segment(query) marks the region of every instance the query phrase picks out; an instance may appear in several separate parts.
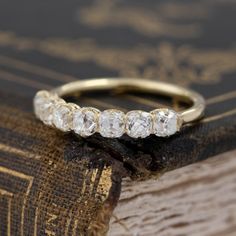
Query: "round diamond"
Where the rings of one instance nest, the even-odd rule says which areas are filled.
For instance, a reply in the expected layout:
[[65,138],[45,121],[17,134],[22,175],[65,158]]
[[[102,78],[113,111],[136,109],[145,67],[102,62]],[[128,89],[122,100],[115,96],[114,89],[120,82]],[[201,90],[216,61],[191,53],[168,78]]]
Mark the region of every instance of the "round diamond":
[[179,130],[178,123],[178,116],[176,112],[172,110],[166,109],[160,109],[152,112],[154,119],[153,130],[155,135],[162,137],[173,135],[175,133]]
[[70,130],[71,128],[72,122],[72,118],[71,109],[70,105],[69,105],[65,103],[59,103],[54,107],[53,112],[53,123],[55,126],[57,128],[65,132]]
[[137,138],[144,138],[150,135],[151,134],[152,126],[152,117],[150,113],[141,111],[132,111],[128,113],[127,114],[126,127],[127,133],[130,137]]
[[34,100],[34,109],[36,116],[46,124],[48,125],[52,125],[53,121],[53,108],[57,100],[61,100],[56,95],[52,94],[47,91],[40,91],[35,95]]
[[97,120],[97,119],[99,112],[97,109],[91,108],[83,108],[81,109],[76,109],[73,113],[73,124],[72,124],[74,132],[84,137],[90,136],[96,132],[98,127]]
[[106,110],[101,113],[99,119],[99,129],[100,133],[103,137],[116,138],[120,137],[124,134],[125,130],[125,121],[124,123],[125,118],[125,114],[122,111],[111,109],[110,110]]

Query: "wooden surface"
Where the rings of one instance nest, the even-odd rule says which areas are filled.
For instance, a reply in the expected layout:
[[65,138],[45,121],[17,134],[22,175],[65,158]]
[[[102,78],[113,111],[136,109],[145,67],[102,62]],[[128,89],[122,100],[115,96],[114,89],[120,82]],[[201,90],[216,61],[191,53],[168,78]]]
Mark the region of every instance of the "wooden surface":
[[236,231],[236,150],[222,154],[213,158],[175,170],[165,174],[157,180],[151,180],[140,182],[131,181],[127,179],[123,182],[123,186],[121,196],[110,223],[109,236],[113,236],[148,235],[152,236],[156,235],[161,236],[171,235],[212,236],[224,236],[235,235]]

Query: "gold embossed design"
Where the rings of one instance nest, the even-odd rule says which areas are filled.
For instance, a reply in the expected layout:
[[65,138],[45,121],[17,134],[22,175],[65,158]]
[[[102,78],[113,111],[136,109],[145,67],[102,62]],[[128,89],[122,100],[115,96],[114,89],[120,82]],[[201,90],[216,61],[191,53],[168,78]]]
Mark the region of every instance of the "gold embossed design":
[[145,7],[139,3],[133,3],[127,4],[127,0],[117,0],[113,1],[107,0],[93,0],[91,5],[80,7],[78,10],[77,16],[78,22],[84,24],[92,29],[109,28],[109,27],[118,28],[122,27],[129,28],[133,31],[148,37],[167,36],[173,38],[195,38],[201,36],[203,30],[203,26],[205,22],[217,7],[226,6],[232,3],[232,0],[221,0],[213,1],[209,0],[199,1],[188,1],[184,2],[178,1],[154,1],[149,2],[148,0],[145,3]]
[[[84,62],[93,62],[102,68],[115,71],[119,76],[128,77],[159,78],[157,79],[180,84],[185,86],[194,83],[206,84],[218,82],[224,74],[236,71],[236,49],[234,48],[227,50],[203,50],[197,49],[187,46],[176,47],[169,43],[163,43],[153,47],[142,45],[135,46],[130,48],[111,48],[99,45],[91,40],[73,40],[58,38],[41,40],[41,41],[32,38],[20,37],[13,33],[5,32],[0,32],[0,45],[7,46],[24,50],[36,50],[45,54],[77,63]],[[33,86],[42,87],[41,83],[32,80]],[[65,75],[64,82],[74,78],[73,76]],[[0,62],[5,63],[9,63],[1,57]],[[48,72],[45,68],[43,73]],[[12,79],[8,75],[9,80]],[[23,79],[19,78],[23,83]],[[37,68],[35,68],[37,73]]]
[[[38,122],[32,114],[10,107],[1,106],[0,123],[0,127],[6,129],[1,135],[0,150],[0,205],[2,197],[5,205],[0,207],[6,214],[0,214],[8,224],[4,230],[9,236],[14,235],[14,232],[19,232],[21,236],[28,235],[52,235],[56,236],[67,235],[85,235],[88,229],[92,231],[97,227],[96,218],[102,208],[105,201],[109,198],[110,190],[112,186],[111,176],[112,170],[111,166],[104,164],[100,162],[99,166],[88,169],[88,165],[90,160],[85,157],[81,160],[76,156],[78,152],[75,152],[73,160],[67,159],[66,155],[71,152],[70,147],[66,150],[71,141],[70,138],[61,136],[51,129],[47,129]],[[107,231],[107,224],[103,222],[99,229],[103,231]],[[23,137],[24,142],[15,142],[14,137],[17,136]],[[105,206],[109,209],[110,215],[113,207],[109,204]],[[30,143],[26,145],[29,138],[31,139]],[[2,227],[3,222],[0,222],[0,227]],[[9,139],[9,131],[12,135]],[[17,171],[14,163],[17,163]],[[11,168],[3,166],[11,165]],[[91,156],[88,149],[87,154]],[[18,114],[17,118],[14,114]]]
[[[145,8],[138,4],[129,5],[125,0],[118,1],[100,0],[95,0],[91,5],[80,8],[79,7],[77,16],[79,23],[83,23],[91,28],[120,27],[128,27],[141,34],[148,36],[166,36],[180,38],[197,37],[201,32],[200,24],[196,20],[207,18],[209,9],[200,4],[194,3],[185,4],[178,2],[174,3],[164,2],[153,2],[149,4],[147,3]],[[195,20],[192,24],[185,21],[181,23],[176,21],[178,19],[190,19]]]
[[[11,214],[12,208],[11,206],[13,205],[12,201],[15,201],[15,205],[21,204],[21,208],[18,207],[20,212],[16,213],[19,214],[20,220],[19,230],[21,236],[24,236],[25,218],[25,210],[29,194],[32,187],[33,181],[33,177],[17,171],[0,166],[0,174],[5,176],[9,176],[9,179],[13,177],[17,178],[21,181],[23,181],[23,186],[25,181],[27,182],[26,188],[25,189],[23,193],[19,192],[19,185],[18,181],[12,181],[12,192],[8,192],[7,190],[4,190],[4,186],[2,181],[0,181],[0,190],[1,188],[0,194],[2,195],[6,195],[9,197],[8,206],[8,224],[7,228],[8,235],[10,235],[11,229]],[[18,199],[12,197],[15,195]]]
[[[0,216],[2,221],[6,222],[5,225],[5,231],[6,231],[8,236],[11,236],[11,217],[12,205],[12,201],[13,193],[7,191],[2,189],[0,189],[0,209],[2,209],[1,213],[5,212],[7,214],[1,214],[1,216]],[[5,218],[5,219],[2,218],[6,217]]]

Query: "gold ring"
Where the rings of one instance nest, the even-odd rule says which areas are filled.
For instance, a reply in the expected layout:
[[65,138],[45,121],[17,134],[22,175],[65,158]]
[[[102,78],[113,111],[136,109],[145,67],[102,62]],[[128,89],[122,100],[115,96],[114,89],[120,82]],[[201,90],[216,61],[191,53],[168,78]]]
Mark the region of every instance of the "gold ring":
[[[131,137],[136,138],[144,138],[152,134],[161,137],[167,137],[174,134],[179,131],[182,125],[193,121],[202,117],[205,107],[205,100],[201,95],[191,90],[176,85],[150,80],[123,78],[103,78],[101,79],[91,79],[72,82],[61,86],[49,91],[42,90],[37,93],[34,98],[34,110],[37,117],[45,124],[56,128],[64,132],[73,131],[77,134],[83,137],[87,137],[97,132],[104,137],[111,138],[116,138],[121,137],[125,133]],[[149,112],[138,110],[130,111],[126,114],[118,109],[110,109],[102,111],[92,107],[80,107],[73,103],[68,103],[61,97],[84,91],[113,90],[113,89],[121,89],[125,91],[132,91],[132,90],[158,94],[178,98],[180,101],[191,102],[191,107],[180,112],[165,108],[161,109],[157,109]]]

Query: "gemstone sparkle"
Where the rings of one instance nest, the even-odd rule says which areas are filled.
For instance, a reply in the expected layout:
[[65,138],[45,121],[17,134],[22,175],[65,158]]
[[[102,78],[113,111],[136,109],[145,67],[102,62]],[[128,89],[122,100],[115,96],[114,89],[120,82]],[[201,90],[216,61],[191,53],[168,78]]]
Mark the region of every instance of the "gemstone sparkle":
[[169,136],[174,134],[179,130],[178,123],[178,116],[176,112],[172,110],[168,109],[158,109],[152,112],[152,113],[154,117],[154,123],[153,128],[154,134],[160,137],[162,137]]
[[73,113],[73,123],[72,125],[74,132],[84,137],[90,136],[96,132],[98,127],[98,122],[97,122],[99,111],[99,110],[92,108],[83,108],[81,109],[76,109]]
[[150,135],[151,134],[152,126],[152,117],[150,113],[142,111],[130,111],[132,112],[128,112],[126,116],[126,129],[127,133],[130,137],[137,138],[144,138]]
[[60,103],[56,105],[53,110],[53,123],[55,126],[57,128],[65,132],[70,131],[72,123],[72,117],[71,110],[70,106],[66,103]]
[[52,94],[47,91],[39,91],[36,95],[34,99],[34,111],[37,117],[44,122],[44,124],[48,125],[52,125],[53,121],[53,108],[57,100],[61,100],[56,95]]
[[125,115],[122,111],[111,109],[110,110],[106,110],[101,113],[99,119],[99,129],[100,133],[103,137],[116,138],[120,137],[124,134],[125,130]]

